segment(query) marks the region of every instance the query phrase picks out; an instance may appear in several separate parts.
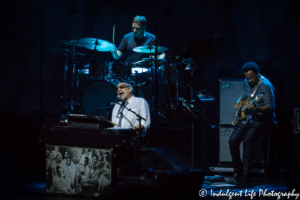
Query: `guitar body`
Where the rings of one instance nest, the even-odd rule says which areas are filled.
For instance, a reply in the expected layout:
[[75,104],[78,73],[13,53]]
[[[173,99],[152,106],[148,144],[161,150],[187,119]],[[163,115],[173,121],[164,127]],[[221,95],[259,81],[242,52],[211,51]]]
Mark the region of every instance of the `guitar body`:
[[250,97],[243,101],[242,102],[242,106],[241,110],[237,110],[236,112],[233,120],[232,123],[233,127],[234,125],[235,127],[240,120],[244,120],[246,116],[246,114],[248,110],[247,105],[249,101],[251,105],[255,105],[253,104],[257,102],[263,97],[263,94],[259,94],[261,95],[257,95],[254,99],[250,100]]
[[234,118],[232,122],[232,125],[235,126],[240,120],[244,120],[246,116],[246,112],[248,111],[247,106],[248,101],[249,103],[250,97],[246,99],[247,100],[242,101],[242,104],[243,106],[241,110],[237,110],[235,114]]

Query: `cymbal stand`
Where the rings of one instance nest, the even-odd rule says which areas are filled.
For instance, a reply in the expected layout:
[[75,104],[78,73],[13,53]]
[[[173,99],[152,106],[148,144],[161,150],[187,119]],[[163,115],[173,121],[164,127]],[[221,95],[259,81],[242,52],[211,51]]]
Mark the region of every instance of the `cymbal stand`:
[[176,56],[175,59],[176,59],[175,64],[175,80],[174,80],[176,87],[176,102],[175,100],[176,104],[175,102],[176,107],[180,106],[178,105],[179,101],[179,76],[180,70],[179,72],[178,68],[180,61],[177,59],[180,57]]
[[191,135],[191,169],[195,168],[194,167],[194,123],[192,120],[191,125],[191,130],[192,128]]
[[155,101],[154,108],[154,118],[157,119],[158,105],[158,91],[159,87],[158,72],[158,61],[157,63],[158,55],[158,30],[159,14],[164,13],[169,14],[173,11],[172,10],[169,4],[167,5],[156,13],[155,16],[155,30],[156,34],[155,47],[155,88],[154,103]]
[[138,71],[135,71],[136,76],[135,79],[136,77],[135,81],[135,85],[136,83],[135,88],[136,92],[135,93],[137,97],[139,96],[138,85]]
[[105,80],[106,72],[106,63],[104,63],[104,66],[102,72],[102,80]]
[[154,61],[153,63],[153,58],[151,54],[152,46],[152,41],[150,44],[150,51],[149,55],[150,59],[150,67],[151,65],[150,72],[150,93],[152,90],[152,83],[151,85],[152,80],[153,68],[154,66],[153,65]]
[[67,53],[65,53],[65,57],[64,66],[65,64],[64,71],[64,100],[63,104],[66,104],[67,102],[67,76],[68,64]]
[[[63,90],[63,94],[57,102],[50,113],[50,116],[60,117],[64,116],[68,114],[68,103],[69,105],[67,94],[67,73],[69,61],[68,60],[68,56],[66,52],[64,56],[65,58],[64,62],[64,66],[63,71],[64,71],[63,80],[63,85],[64,83]],[[72,101],[70,101],[70,105],[72,108],[73,104]]]
[[76,87],[77,83],[76,76],[76,72],[75,57],[75,46],[76,40],[73,40],[72,51],[72,69],[73,67],[72,76],[72,101],[75,101],[76,97]]
[[78,113],[76,114],[82,113],[79,100],[79,76],[78,69],[77,64],[78,66],[78,61],[76,61],[75,52],[75,43],[77,42],[76,37],[74,41],[73,39],[72,52],[72,65],[73,69],[72,74],[72,96],[71,100],[67,106],[68,107],[67,111],[69,111],[66,113]]
[[167,85],[166,100],[166,114],[167,118],[169,115],[169,111],[170,101],[169,102],[170,98],[170,68],[169,61],[167,61]]

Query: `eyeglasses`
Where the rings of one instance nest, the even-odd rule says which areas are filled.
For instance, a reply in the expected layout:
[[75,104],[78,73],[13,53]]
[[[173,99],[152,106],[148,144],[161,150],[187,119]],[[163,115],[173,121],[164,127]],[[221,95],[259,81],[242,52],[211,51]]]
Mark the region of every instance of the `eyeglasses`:
[[115,88],[115,89],[117,92],[119,88],[123,89],[129,87],[126,85],[122,85],[120,86]]

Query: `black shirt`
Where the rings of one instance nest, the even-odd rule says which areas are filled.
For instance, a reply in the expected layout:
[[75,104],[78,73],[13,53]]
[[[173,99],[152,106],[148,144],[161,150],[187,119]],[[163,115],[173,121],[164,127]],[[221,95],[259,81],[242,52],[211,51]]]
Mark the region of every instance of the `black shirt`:
[[146,57],[149,58],[149,54],[145,53],[138,53],[133,51],[133,48],[140,46],[148,46],[152,45],[155,46],[155,41],[156,37],[153,34],[146,32],[146,34],[143,38],[139,39],[135,37],[133,32],[126,34],[123,38],[118,48],[118,50],[122,52],[127,59],[126,60],[130,63],[135,62],[141,59]]

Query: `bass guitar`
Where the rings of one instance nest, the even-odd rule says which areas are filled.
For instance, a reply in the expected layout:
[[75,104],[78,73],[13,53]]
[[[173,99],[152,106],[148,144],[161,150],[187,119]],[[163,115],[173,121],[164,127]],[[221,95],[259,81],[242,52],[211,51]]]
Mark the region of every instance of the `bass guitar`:
[[242,102],[243,105],[241,109],[236,111],[235,115],[233,119],[232,124],[234,126],[240,121],[238,120],[242,120],[245,119],[247,111],[248,111],[247,104],[249,101],[251,105],[255,105],[253,104],[257,102],[263,97],[263,94],[259,94],[261,95],[257,95],[254,99],[250,100],[250,97],[243,101]]

